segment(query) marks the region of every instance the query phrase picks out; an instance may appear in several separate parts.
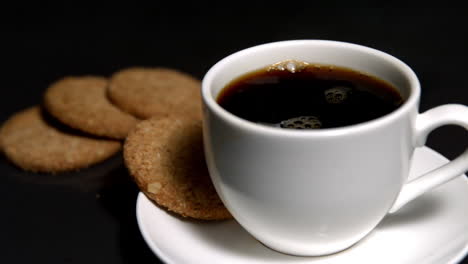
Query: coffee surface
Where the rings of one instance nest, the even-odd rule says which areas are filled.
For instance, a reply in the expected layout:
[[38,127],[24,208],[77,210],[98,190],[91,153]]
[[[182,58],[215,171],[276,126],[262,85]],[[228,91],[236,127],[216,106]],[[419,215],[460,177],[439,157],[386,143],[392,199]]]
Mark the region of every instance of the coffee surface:
[[243,75],[235,79],[223,88],[217,99],[220,106],[237,116],[250,121],[276,127],[295,129],[309,129],[332,128],[347,126],[364,122],[383,116],[393,111],[401,105],[403,100],[397,89],[387,82],[366,74],[347,68],[330,65],[323,65],[292,61],[285,61]]

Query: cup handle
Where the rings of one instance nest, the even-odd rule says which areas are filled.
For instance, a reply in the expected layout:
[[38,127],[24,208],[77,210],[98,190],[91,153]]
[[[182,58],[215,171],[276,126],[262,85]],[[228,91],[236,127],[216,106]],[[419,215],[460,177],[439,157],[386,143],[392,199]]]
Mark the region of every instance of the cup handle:
[[[417,178],[406,183],[403,187],[398,197],[389,211],[389,213],[394,213],[409,202],[422,194],[459,176],[468,171],[468,147],[462,154],[452,161],[442,166],[424,174]],[[458,125],[463,127],[468,130],[468,107],[456,104],[449,104],[436,107],[425,112],[417,116],[415,128],[415,143],[416,147],[420,147],[425,144],[428,134],[433,130],[444,125]]]

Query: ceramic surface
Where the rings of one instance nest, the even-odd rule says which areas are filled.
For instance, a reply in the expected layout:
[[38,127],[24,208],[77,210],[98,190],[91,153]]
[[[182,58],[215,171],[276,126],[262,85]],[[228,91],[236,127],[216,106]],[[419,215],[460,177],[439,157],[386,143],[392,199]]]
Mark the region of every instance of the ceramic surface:
[[[210,222],[193,221],[177,217],[156,206],[140,192],[136,207],[138,223],[143,236],[150,248],[164,261],[169,264],[200,263],[249,264],[271,263],[293,264],[333,264],[356,263],[412,264],[416,263],[435,264],[455,264],[464,257],[468,250],[468,223],[465,216],[468,211],[468,184],[467,177],[463,175],[427,193],[410,203],[394,214],[386,217],[371,233],[358,243],[346,250],[332,255],[319,257],[297,257],[276,252],[266,247],[251,236],[236,221]],[[443,156],[425,147],[416,150],[410,173],[410,179],[448,162]]]

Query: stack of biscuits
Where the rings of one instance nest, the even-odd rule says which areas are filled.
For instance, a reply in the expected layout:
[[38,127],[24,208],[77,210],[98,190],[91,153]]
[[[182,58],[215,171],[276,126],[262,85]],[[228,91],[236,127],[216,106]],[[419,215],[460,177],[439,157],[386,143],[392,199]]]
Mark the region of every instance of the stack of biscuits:
[[141,191],[160,206],[185,217],[208,220],[229,219],[231,216],[218,197],[209,177],[203,153],[201,114],[200,81],[187,74],[176,70],[164,68],[135,68],[122,69],[109,78],[94,76],[66,77],[55,82],[46,89],[41,105],[33,106],[11,116],[0,128],[0,149],[11,162],[22,169],[38,173],[55,173],[83,169],[105,160],[119,152],[123,146],[123,154],[126,167]]

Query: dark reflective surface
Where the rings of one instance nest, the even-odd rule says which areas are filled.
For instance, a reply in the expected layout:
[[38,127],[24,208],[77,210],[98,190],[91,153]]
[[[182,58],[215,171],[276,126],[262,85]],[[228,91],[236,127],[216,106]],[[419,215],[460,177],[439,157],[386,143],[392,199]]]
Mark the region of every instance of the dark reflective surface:
[[[218,60],[231,53],[250,46],[267,42],[290,39],[330,39],[357,43],[387,52],[401,59],[414,69],[422,84],[421,111],[449,102],[468,105],[468,80],[465,75],[468,56],[467,7],[440,8],[382,7],[378,8],[338,7],[319,7],[314,1],[306,5],[298,2],[280,6],[220,4],[205,7],[155,2],[154,6],[143,7],[114,5],[101,10],[94,6],[74,5],[58,7],[25,5],[17,8],[5,8],[6,16],[2,27],[2,82],[0,100],[0,123],[15,111],[41,102],[42,93],[51,82],[63,76],[89,74],[108,76],[115,71],[128,66],[161,66],[177,68],[192,74],[199,78]],[[80,172],[55,175],[34,174],[20,171],[4,159],[0,157],[0,263],[158,263],[157,259],[148,248],[140,235],[135,218],[135,206],[138,189],[129,177],[119,154],[110,160]],[[467,134],[462,128],[450,126],[436,130],[429,136],[428,145],[452,160],[468,146]]]

